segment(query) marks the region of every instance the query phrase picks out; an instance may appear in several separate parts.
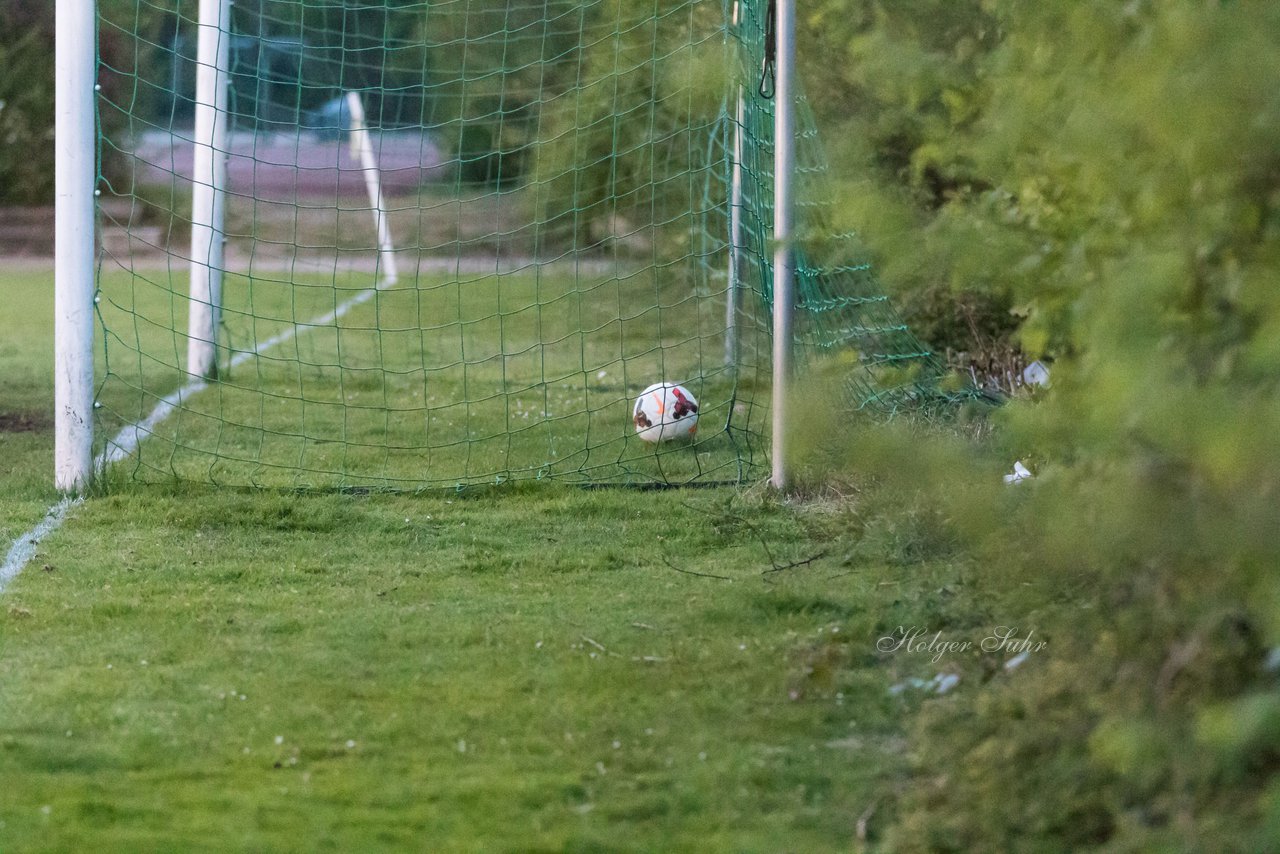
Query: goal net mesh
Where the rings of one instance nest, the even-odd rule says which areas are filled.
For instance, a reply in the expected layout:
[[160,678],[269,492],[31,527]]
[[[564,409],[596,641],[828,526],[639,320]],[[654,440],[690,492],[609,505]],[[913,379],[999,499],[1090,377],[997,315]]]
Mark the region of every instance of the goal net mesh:
[[[96,431],[121,477],[302,488],[423,488],[551,478],[583,483],[674,484],[760,478],[768,464],[773,129],[763,3],[477,0],[386,2],[263,0],[236,3],[216,39],[226,55],[224,127],[215,155],[226,167],[222,222],[204,244],[191,238],[204,222],[196,126],[200,20],[196,0],[100,0],[99,351]],[[828,358],[843,378],[851,405],[894,409],[934,398],[938,366],[878,291],[853,238],[824,230],[825,159],[801,97],[798,154],[800,192],[796,340],[802,363]],[[697,434],[687,440],[650,444],[638,437],[632,415],[637,393],[660,380],[684,385],[699,401]],[[193,305],[216,318],[210,338],[216,371],[198,377],[188,357]],[[220,278],[220,298],[192,295],[192,277]]]

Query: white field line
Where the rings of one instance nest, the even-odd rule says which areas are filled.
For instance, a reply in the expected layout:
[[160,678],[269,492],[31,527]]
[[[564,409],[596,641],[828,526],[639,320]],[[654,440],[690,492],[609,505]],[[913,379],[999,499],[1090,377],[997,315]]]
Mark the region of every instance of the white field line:
[[40,523],[17,539],[10,548],[0,569],[0,593],[9,583],[35,555],[36,548],[42,539],[60,526],[71,508],[82,502],[82,498],[65,498],[49,509]]
[[[135,453],[142,440],[153,434],[156,427],[181,405],[182,401],[206,389],[209,384],[202,378],[190,382],[161,399],[146,418],[121,430],[115,437],[108,442],[104,450],[95,460],[95,471],[100,472],[107,465],[121,460]],[[229,367],[234,368],[263,353],[295,337],[300,330],[305,331],[334,323],[353,308],[368,301],[381,286],[363,291],[340,305],[334,310],[303,323],[297,323],[261,342],[252,350],[238,352],[228,362]]]
[[[126,458],[136,452],[142,440],[153,434],[157,426],[181,406],[182,401],[208,388],[209,383],[202,379],[195,379],[160,399],[145,419],[121,429],[94,460],[94,472],[102,472],[106,466]],[[15,578],[32,558],[40,541],[59,528],[71,509],[81,504],[84,499],[67,497],[52,506],[40,523],[14,541],[0,568],[0,594],[10,581]],[[229,367],[236,367],[308,330],[333,324],[353,308],[370,300],[385,283],[379,283],[342,303],[333,310],[303,323],[296,323],[260,343],[252,350],[238,352],[229,362]]]

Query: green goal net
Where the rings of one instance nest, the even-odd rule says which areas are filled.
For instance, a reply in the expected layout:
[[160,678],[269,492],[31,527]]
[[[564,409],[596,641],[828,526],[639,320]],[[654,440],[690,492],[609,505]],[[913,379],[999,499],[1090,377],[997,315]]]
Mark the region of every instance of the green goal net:
[[[129,478],[263,486],[408,489],[552,478],[584,483],[673,484],[754,480],[767,471],[773,138],[764,3],[509,0],[238,2],[215,19],[194,0],[100,0],[99,381],[96,410],[103,452]],[[851,405],[895,409],[931,396],[939,368],[880,294],[851,237],[823,233],[824,159],[801,98],[799,222],[811,240],[798,249],[796,340],[802,360],[831,359],[845,377]],[[677,441],[649,443],[636,431],[636,395],[658,382],[678,383],[698,400],[697,433]]]

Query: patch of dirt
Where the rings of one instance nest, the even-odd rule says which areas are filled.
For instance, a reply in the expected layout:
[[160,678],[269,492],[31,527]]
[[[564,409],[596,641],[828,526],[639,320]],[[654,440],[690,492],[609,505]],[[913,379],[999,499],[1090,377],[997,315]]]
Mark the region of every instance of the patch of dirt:
[[10,412],[0,411],[0,433],[34,433],[51,432],[53,428],[53,420],[51,416],[42,412]]

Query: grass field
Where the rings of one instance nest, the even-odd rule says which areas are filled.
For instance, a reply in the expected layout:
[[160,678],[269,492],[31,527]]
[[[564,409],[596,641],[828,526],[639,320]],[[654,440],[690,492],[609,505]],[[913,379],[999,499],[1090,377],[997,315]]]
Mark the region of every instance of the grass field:
[[[757,391],[764,335],[745,312],[738,367],[724,365],[724,297],[694,287],[684,266],[583,275],[563,264],[511,274],[471,273],[407,275],[401,283],[374,292],[372,271],[311,275],[278,269],[226,277],[221,382],[203,394],[187,395],[135,457],[130,474],[149,480],[177,478],[226,484],[304,487],[437,487],[531,478],[586,482],[667,483],[742,481],[755,475],[763,464],[761,430],[768,417]],[[163,397],[185,384],[187,272],[158,268],[131,272],[108,265],[101,281],[100,309],[107,332],[100,368],[103,432],[142,420]],[[630,403],[645,386],[662,379],[687,384],[700,401],[699,435],[693,444],[651,446],[636,438]]]
[[[903,769],[902,715],[912,701],[886,691],[896,678],[930,674],[928,661],[887,660],[875,652],[874,638],[931,605],[901,589],[901,570],[859,560],[848,505],[788,505],[750,491],[725,488],[668,491],[586,490],[548,482],[459,493],[343,495],[138,483],[115,477],[109,491],[80,505],[0,597],[0,850],[486,850],[809,851],[857,849],[859,820],[871,816],[871,841]],[[0,279],[8,311],[0,317],[0,529],[6,545],[40,518],[51,501],[50,275],[45,271]],[[928,565],[912,569],[921,590],[946,584],[951,568]]]

